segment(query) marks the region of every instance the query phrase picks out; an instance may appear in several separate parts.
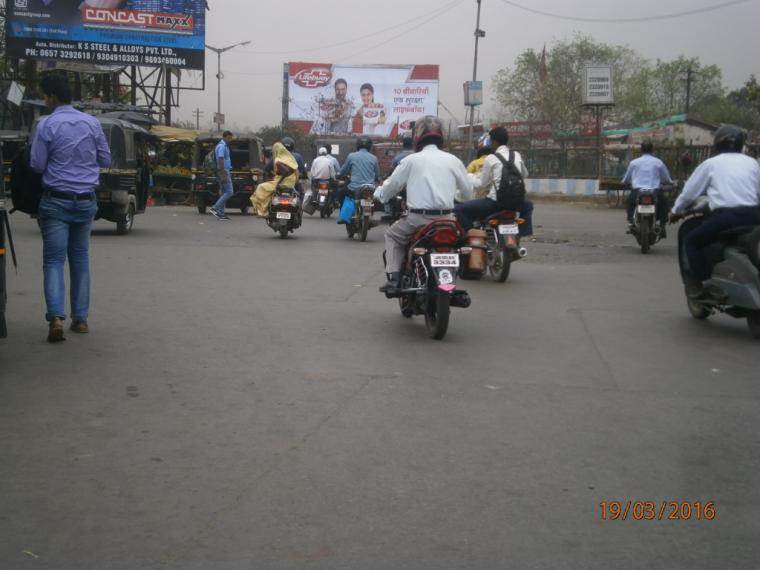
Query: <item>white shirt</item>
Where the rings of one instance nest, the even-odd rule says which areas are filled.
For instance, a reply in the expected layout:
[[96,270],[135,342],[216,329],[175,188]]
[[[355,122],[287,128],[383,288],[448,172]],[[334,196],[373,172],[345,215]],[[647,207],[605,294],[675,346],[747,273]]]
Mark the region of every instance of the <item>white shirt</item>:
[[710,210],[724,208],[751,207],[760,205],[760,166],[757,161],[746,155],[739,153],[723,153],[704,162],[696,169],[686,183],[682,193],[677,199],[673,207],[673,213],[682,213],[702,195],[706,193],[709,201]]
[[[483,163],[483,167],[479,173],[469,174],[476,189],[481,190],[488,189],[487,198],[494,200],[497,198],[497,190],[501,182],[503,166],[500,160],[495,156],[489,155]],[[529,175],[528,171],[521,157],[520,153],[515,152],[515,165],[524,178]],[[509,159],[509,149],[505,144],[497,148],[496,152],[507,160]]]
[[335,178],[336,172],[333,161],[325,155],[321,155],[313,160],[310,172],[312,180],[330,180]]
[[660,187],[662,183],[673,183],[666,165],[661,160],[649,154],[644,154],[630,163],[622,182],[626,184],[630,183],[632,188],[637,190],[642,189],[648,189],[652,190]]
[[406,186],[407,192],[407,204],[410,209],[439,210],[451,210],[454,206],[454,199],[457,192],[465,196],[471,196],[473,186],[464,166],[458,158],[451,154],[438,149],[436,145],[432,144],[425,147],[421,151],[408,156],[401,162],[384,184],[376,189],[374,196],[385,204]]

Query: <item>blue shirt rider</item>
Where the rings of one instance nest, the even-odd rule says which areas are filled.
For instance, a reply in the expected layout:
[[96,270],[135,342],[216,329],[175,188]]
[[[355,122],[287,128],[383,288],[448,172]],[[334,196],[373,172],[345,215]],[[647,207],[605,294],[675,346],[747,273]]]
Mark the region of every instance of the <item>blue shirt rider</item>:
[[357,151],[350,154],[347,158],[339,173],[340,176],[350,176],[351,178],[348,189],[355,195],[363,185],[374,185],[380,180],[379,164],[377,158],[369,152],[372,147],[372,141],[367,137],[360,137],[357,142]]

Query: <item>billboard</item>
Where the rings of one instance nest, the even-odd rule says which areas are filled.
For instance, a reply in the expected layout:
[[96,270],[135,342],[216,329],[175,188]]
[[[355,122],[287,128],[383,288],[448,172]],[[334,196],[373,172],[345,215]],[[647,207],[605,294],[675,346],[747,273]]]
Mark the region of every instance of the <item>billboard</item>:
[[411,123],[424,115],[437,115],[439,70],[438,65],[338,65],[319,63],[292,62],[287,65],[287,79],[288,119],[307,133],[324,136],[367,135],[375,137],[394,138],[410,129]]
[[582,105],[614,105],[613,77],[613,69],[611,65],[586,65],[583,70],[582,77]]
[[65,61],[99,65],[169,66],[174,68],[203,69],[205,38],[205,0],[7,0],[7,56],[16,58]]

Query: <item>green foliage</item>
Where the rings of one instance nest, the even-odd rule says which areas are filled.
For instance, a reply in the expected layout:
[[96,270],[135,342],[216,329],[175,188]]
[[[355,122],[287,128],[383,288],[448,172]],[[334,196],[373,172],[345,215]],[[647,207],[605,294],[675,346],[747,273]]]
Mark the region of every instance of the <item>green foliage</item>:
[[614,66],[614,86],[616,106],[605,114],[609,124],[635,125],[685,112],[687,93],[687,73],[690,68],[692,72],[690,115],[708,122],[734,122],[747,128],[757,128],[760,124],[760,86],[753,76],[741,90],[727,94],[723,82],[721,69],[714,65],[704,65],[696,58],[679,57],[670,61],[659,60],[651,62],[629,47],[609,45],[577,33],[572,39],[557,41],[547,49],[547,80],[542,83],[539,76],[541,54],[530,48],[518,55],[513,65],[499,71],[492,80],[495,99],[506,116],[521,120],[550,121],[558,131],[574,129],[580,123],[581,77],[583,66],[588,63],[608,63]]
[[264,140],[265,146],[270,146],[288,136],[294,139],[296,145],[296,149],[303,152],[307,149],[311,149],[315,144],[315,136],[306,134],[298,128],[286,123],[284,128],[281,126],[265,126],[260,129],[254,134]]

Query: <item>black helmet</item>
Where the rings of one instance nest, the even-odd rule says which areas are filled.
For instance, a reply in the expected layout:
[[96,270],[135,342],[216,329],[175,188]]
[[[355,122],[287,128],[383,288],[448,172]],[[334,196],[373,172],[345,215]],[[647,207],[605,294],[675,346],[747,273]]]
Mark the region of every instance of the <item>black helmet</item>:
[[729,124],[724,124],[716,131],[714,139],[714,148],[717,154],[728,152],[742,152],[747,136],[745,130],[737,126]]
[[360,136],[357,140],[357,150],[362,149],[367,149],[368,151],[372,149],[373,144],[371,139],[367,136]]
[[409,134],[405,134],[402,138],[402,144],[403,148],[408,149],[414,148],[413,147],[414,138]]
[[295,143],[294,139],[288,136],[282,138],[281,142],[289,152],[293,152],[295,148]]
[[441,148],[444,142],[444,131],[443,124],[438,117],[427,115],[416,121],[414,132],[415,144],[415,150],[420,151],[425,145],[434,144]]

